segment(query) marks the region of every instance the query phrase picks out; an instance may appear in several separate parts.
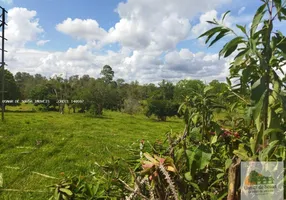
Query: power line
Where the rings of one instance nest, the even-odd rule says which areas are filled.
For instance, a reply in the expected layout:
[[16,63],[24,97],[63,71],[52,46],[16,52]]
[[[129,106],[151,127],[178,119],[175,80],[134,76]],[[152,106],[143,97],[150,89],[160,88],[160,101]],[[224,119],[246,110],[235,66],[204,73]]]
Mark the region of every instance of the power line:
[[2,9],[2,15],[1,13],[2,20],[0,20],[1,25],[0,26],[1,28],[2,26],[2,36],[0,36],[2,40],[2,48],[0,50],[2,54],[2,60],[1,64],[2,70],[2,87],[1,92],[2,100],[1,104],[2,108],[2,121],[4,121],[4,115],[5,105],[3,101],[5,96],[4,93],[5,93],[5,89],[4,85],[5,75],[4,76],[5,71],[4,69],[6,64],[4,60],[4,56],[5,52],[7,52],[4,47],[5,41],[6,40],[7,42],[7,39],[5,37],[5,26],[7,26],[6,22],[4,21],[6,20],[5,17],[6,13],[8,13],[4,8],[0,6],[1,11]]

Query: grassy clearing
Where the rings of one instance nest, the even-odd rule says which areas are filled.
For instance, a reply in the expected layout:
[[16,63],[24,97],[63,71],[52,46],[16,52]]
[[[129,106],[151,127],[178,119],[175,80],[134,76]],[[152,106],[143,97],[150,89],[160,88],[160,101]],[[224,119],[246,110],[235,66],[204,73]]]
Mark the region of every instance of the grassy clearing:
[[[165,133],[172,129],[175,132],[181,132],[184,126],[182,120],[173,118],[166,122],[158,122],[153,119],[149,119],[142,115],[132,116],[122,113],[105,111],[103,118],[92,118],[82,114],[66,114],[62,115],[56,112],[38,112],[34,113],[22,112],[7,112],[5,115],[6,119],[5,123],[0,122],[0,171],[3,175],[4,184],[0,193],[0,199],[36,199],[43,200],[50,196],[45,187],[55,182],[55,180],[42,176],[36,173],[46,174],[55,177],[60,177],[60,173],[84,175],[88,173],[93,167],[95,162],[103,163],[109,159],[111,155],[126,158],[126,147],[132,143],[143,139],[151,141],[158,139],[165,140]],[[30,190],[36,190],[39,192],[29,192],[3,191],[3,189]],[[28,111],[30,108],[27,106],[19,110],[24,110]],[[42,189],[45,193],[39,193]]]

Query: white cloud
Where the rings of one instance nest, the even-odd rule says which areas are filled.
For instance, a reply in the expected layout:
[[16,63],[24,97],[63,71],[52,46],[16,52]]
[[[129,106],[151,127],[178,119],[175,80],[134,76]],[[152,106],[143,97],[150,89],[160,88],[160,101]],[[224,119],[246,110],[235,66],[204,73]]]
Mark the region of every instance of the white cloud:
[[197,37],[212,27],[212,25],[206,22],[208,21],[212,21],[212,20],[217,18],[217,14],[218,14],[216,10],[211,10],[201,15],[199,19],[199,23],[195,25],[192,29],[192,36],[190,37],[195,38]]
[[168,53],[165,57],[164,69],[170,74],[174,74],[174,75],[178,74],[182,75],[179,77],[186,76],[196,78],[202,78],[207,81],[211,80],[215,77],[221,78],[226,76],[226,70],[228,66],[230,59],[218,59],[218,54],[209,54],[202,52],[197,53],[193,53],[187,49],[183,49],[179,51],[175,51]]
[[24,48],[18,48],[8,52],[6,57],[6,61],[8,65],[7,69],[16,74],[17,71],[26,72],[33,74],[38,73],[49,77],[55,74],[65,74],[66,72],[70,75],[77,74],[84,74],[88,70],[93,68],[93,62],[91,57],[87,56],[80,59],[76,53],[82,55],[89,52],[80,46],[75,49],[70,49],[65,52],[52,52],[35,50]]
[[[50,53],[49,52],[23,48],[17,48],[10,48],[5,58],[5,62],[8,63],[7,69],[13,73],[15,73],[19,71],[24,72],[34,73],[38,68],[40,61],[41,58],[46,56]],[[47,75],[47,72],[43,73]]]
[[171,0],[155,0],[157,1],[149,0],[128,0],[127,2],[119,4],[117,10],[121,18],[125,18],[135,20],[140,19],[144,19],[149,23],[157,23],[161,21],[164,16],[168,16],[171,13],[177,13],[182,17],[190,19],[196,15],[201,12],[205,12],[214,8],[222,5],[231,2],[231,0],[211,0],[213,1],[205,0],[199,0],[201,1],[193,0],[179,0],[175,1]]
[[243,7],[239,9],[238,14],[239,15],[243,13],[246,8],[247,7]]
[[187,49],[183,49],[179,51],[172,51],[166,54],[164,57],[160,55],[160,52],[155,52],[133,51],[124,47],[119,52],[109,51],[105,53],[94,53],[86,46],[79,46],[76,48],[71,48],[65,52],[54,52],[40,51],[29,49],[15,49],[7,54],[8,69],[14,73],[18,71],[24,71],[32,74],[39,73],[49,77],[55,74],[80,75],[88,74],[93,77],[99,77],[102,67],[106,64],[110,65],[115,72],[115,79],[122,78],[129,82],[137,79],[140,83],[157,82],[166,79],[173,81],[177,81],[186,78],[194,78],[209,81],[216,78],[224,81],[227,71],[227,60],[218,60],[218,54],[194,53]]
[[[120,69],[117,67],[121,67],[125,57],[126,57],[131,53],[127,49],[123,49],[118,52],[114,52],[110,51],[105,54],[93,53],[91,51],[87,46],[81,46],[81,45],[76,48],[71,48],[64,52],[52,52],[35,50],[24,48],[15,48],[8,52],[6,56],[6,61],[8,64],[7,69],[14,73],[20,71],[27,72],[33,74],[39,73],[45,76],[50,77],[56,74],[67,74],[69,76],[77,74],[81,76],[85,74],[95,77],[99,77],[100,72],[102,68],[105,64],[111,65],[117,75],[122,74],[124,68]],[[126,73],[125,76],[129,76]]]
[[125,3],[119,3],[117,10],[121,19],[114,27],[110,29],[108,35],[102,43],[119,42],[124,46],[130,47],[135,50],[145,49],[146,50],[159,50],[164,51],[169,50],[173,50],[179,42],[188,39],[191,29],[190,20],[200,12],[205,12],[223,4],[231,2],[231,0],[215,0],[211,1],[203,0],[199,1],[189,0],[179,0],[175,1],[171,0],[159,0],[155,1],[149,0],[129,0]]
[[43,46],[47,43],[51,41],[49,40],[40,40],[36,43],[38,47],[39,46]]
[[[198,53],[194,53],[187,49],[175,50],[178,43],[189,38],[190,33],[198,34],[207,29],[204,24],[199,24],[192,28],[190,23],[195,15],[202,13],[206,13],[201,16],[200,23],[204,23],[205,19],[219,15],[215,9],[223,4],[231,2],[231,0],[202,0],[198,1],[192,0],[158,0],[154,1],[148,0],[128,0],[127,2],[119,4],[117,9],[120,19],[113,27],[108,30],[101,28],[97,21],[92,19],[73,19],[69,18],[56,25],[56,29],[61,32],[77,39],[82,39],[86,41],[86,45],[81,45],[76,48],[70,48],[66,51],[62,52],[57,52],[39,51],[23,48],[10,50],[6,57],[12,72],[22,71],[26,71],[33,74],[39,73],[49,77],[55,74],[81,75],[88,74],[94,77],[98,77],[102,68],[105,64],[109,64],[115,72],[115,78],[123,78],[127,81],[137,80],[141,83],[154,82],[160,81],[164,78],[172,81],[176,81],[186,78],[195,78],[209,80],[217,78],[223,81],[227,71],[227,60],[218,60],[217,54]],[[38,41],[37,36],[43,32],[43,30],[35,19],[36,15],[35,11],[30,11],[26,10],[30,16],[26,17],[28,24],[37,29],[27,35],[25,40],[14,40],[17,41],[26,41],[20,44],[22,48],[27,41],[37,40],[38,45],[46,43],[45,39]],[[95,47],[99,48],[114,43],[118,43],[121,48],[119,51],[96,51]],[[23,28],[17,28],[22,31]]]
[[119,4],[116,10],[119,13],[120,21],[107,31],[101,28],[96,20],[88,19],[87,20],[77,19],[73,20],[69,18],[56,26],[57,30],[64,33],[79,39],[86,39],[90,45],[98,48],[111,43],[120,43],[123,47],[132,48],[133,50],[162,51],[173,50],[179,42],[188,39],[191,29],[190,20],[199,13],[208,11],[224,4],[232,2],[229,0],[215,0],[211,1],[205,0],[198,1],[192,0],[179,0],[175,1],[171,0],[158,0],[154,1],[150,0],[128,0],[127,2]]
[[28,10],[25,8],[20,8],[16,7],[11,9],[8,12],[8,25],[5,33],[8,40],[7,45],[22,47],[28,42],[37,40],[38,35],[44,32],[43,28],[39,25],[39,19],[36,18],[37,12],[32,10],[32,11]]
[[56,24],[56,29],[61,32],[65,34],[67,34],[78,39],[91,40],[100,40],[106,35],[106,31],[103,29],[99,27],[99,25],[96,20],[90,19],[83,20],[81,19],[77,19],[77,18],[73,20],[70,18],[68,18],[61,23],[57,25]]
[[122,19],[116,24],[114,28],[110,29],[108,35],[104,41],[107,43],[118,42],[123,46],[131,48],[135,50],[145,49],[152,50],[159,50],[164,51],[175,47],[177,43],[187,38],[190,30],[190,24],[187,19],[179,18],[179,16],[175,14],[167,16],[158,24],[147,24],[143,20],[135,21],[126,19]]

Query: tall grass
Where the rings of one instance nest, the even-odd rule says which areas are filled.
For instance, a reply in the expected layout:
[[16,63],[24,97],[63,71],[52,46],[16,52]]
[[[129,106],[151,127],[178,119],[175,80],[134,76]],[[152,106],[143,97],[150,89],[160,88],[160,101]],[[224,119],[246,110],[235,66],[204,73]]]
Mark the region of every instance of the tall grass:
[[[37,112],[33,113],[23,112],[7,112],[5,115],[6,119],[5,123],[0,122],[0,171],[3,175],[3,186],[0,190],[0,199],[36,199],[43,200],[50,196],[45,187],[55,182],[52,177],[59,178],[63,173],[69,175],[75,174],[84,175],[88,173],[93,167],[95,162],[102,163],[106,162],[112,155],[118,157],[127,158],[126,147],[134,142],[138,142],[138,149],[140,139],[148,140],[153,142],[158,139],[164,140],[166,132],[173,130],[173,132],[181,132],[183,125],[182,120],[173,118],[166,122],[158,122],[153,119],[149,119],[142,115],[131,116],[123,113],[105,111],[103,117],[99,118],[93,118],[83,114],[66,114],[62,115],[56,112]],[[29,111],[30,108],[23,108],[19,110]]]

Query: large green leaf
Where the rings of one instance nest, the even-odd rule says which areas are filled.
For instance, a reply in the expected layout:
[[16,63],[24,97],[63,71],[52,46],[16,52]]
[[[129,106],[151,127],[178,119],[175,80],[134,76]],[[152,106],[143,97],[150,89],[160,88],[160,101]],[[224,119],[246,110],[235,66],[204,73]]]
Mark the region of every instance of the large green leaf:
[[281,121],[278,115],[274,110],[273,108],[269,107],[268,110],[268,128],[277,129],[281,128],[280,127],[280,121]]
[[219,24],[215,21],[211,21],[207,20],[206,22],[210,24],[217,25]]
[[246,36],[248,36],[246,30],[246,26],[236,25],[236,27],[240,29]]
[[209,45],[210,48],[213,44],[214,44],[219,40],[225,36],[225,35],[230,31],[226,29],[222,29],[218,35],[216,37]]
[[281,7],[281,14],[285,15],[284,16],[281,15],[280,19],[283,20],[281,19],[286,20],[285,16],[286,16],[286,8],[285,7]]
[[281,4],[282,6],[281,1],[282,0],[273,0],[274,3],[277,10],[280,10],[281,8]]
[[210,148],[206,146],[201,145],[198,149],[196,149],[195,153],[195,157],[194,157],[197,169],[204,169],[210,162],[212,155]]
[[199,186],[197,186],[199,185],[193,182],[188,183],[195,188],[194,189],[201,193],[203,191],[201,191]]
[[221,200],[225,199],[225,198],[228,194],[227,189],[226,189],[221,192],[216,196],[217,200]]
[[277,11],[278,18],[281,22],[281,15],[282,17],[281,13],[282,14],[281,10],[282,4],[281,5],[281,0],[273,0],[274,3]]
[[230,111],[233,112],[234,112],[234,109],[237,108],[239,102],[236,102],[232,104],[230,108]]
[[251,75],[252,69],[251,67],[246,67],[242,72],[241,81],[242,79],[242,84],[248,84],[249,79]]
[[254,138],[252,136],[250,139],[250,147],[253,155],[257,154],[256,153],[257,148],[257,144]]
[[261,124],[262,124],[261,118],[262,114],[265,101],[266,97],[266,91],[264,91],[264,92],[260,99],[258,103],[257,102],[254,108],[253,115],[256,127],[258,132],[260,132],[261,128]]
[[241,158],[242,161],[246,161],[251,160],[251,156],[250,158],[248,151],[245,149],[243,144],[239,144],[239,148],[238,149],[233,151],[234,154],[240,158]]
[[186,153],[188,161],[189,167],[188,165],[190,171],[192,169],[193,161],[194,163],[195,153],[196,151],[186,150]]
[[223,56],[226,57],[227,57],[233,53],[236,49],[239,43],[245,42],[243,41],[243,37],[239,37],[241,36],[237,37],[231,40],[231,41],[224,45],[223,49],[220,51],[219,56],[225,55]]
[[226,11],[228,12],[225,12],[222,18],[222,20],[223,22],[225,18],[230,12],[230,11]]
[[284,53],[286,53],[286,37],[279,31],[278,30],[276,34],[275,32],[275,35],[277,39],[277,48],[278,48]]
[[252,85],[251,90],[251,99],[254,103],[258,103],[261,99],[262,96],[266,90],[266,81],[265,77],[262,77],[259,79]]
[[222,29],[222,27],[215,27],[211,29],[202,34],[197,38],[200,38],[205,36],[209,36],[209,35],[217,33],[221,31]]
[[226,174],[224,173],[220,173],[219,174],[218,173],[216,177],[218,178],[216,179],[220,179]]
[[268,136],[273,133],[282,133],[284,132],[280,129],[270,128],[268,129],[266,129],[263,134],[263,136]]
[[[275,71],[274,70],[272,72],[273,74],[272,78],[274,79],[273,90],[272,95],[275,101],[276,100],[278,99],[280,95],[281,89],[282,84],[279,77]],[[274,105],[274,102],[273,103]]]
[[280,159],[285,160],[286,158],[286,147],[284,146],[278,146],[276,150],[276,155],[275,153],[277,159],[278,158],[282,158]]
[[224,167],[225,171],[229,168],[232,163],[232,159],[227,159],[225,163],[225,169]]
[[189,118],[190,118],[189,115],[189,108],[186,108],[184,115],[184,119],[186,124],[188,124]]
[[228,86],[231,86],[232,84],[231,85],[231,81],[227,76],[226,79]]
[[280,141],[276,140],[272,142],[269,145],[259,153],[259,160],[262,161],[268,161],[268,160],[276,147],[278,147],[275,145],[279,143],[278,142]]
[[209,41],[217,32],[211,32],[213,33],[209,34],[205,42],[207,44]]
[[260,124],[260,127],[258,132],[256,133],[254,141],[255,143],[254,142],[255,146],[255,150],[256,152],[254,153],[257,153],[261,144],[263,141],[263,128],[262,130],[263,124]]
[[236,45],[229,47],[227,51],[225,52],[224,56],[225,58],[232,54],[236,49],[237,49],[238,45],[237,43]]
[[211,139],[210,145],[211,143],[211,145],[216,143],[218,138],[217,134],[216,136],[215,134]]
[[72,191],[71,191],[68,189],[64,188],[60,188],[59,190],[64,193],[65,193],[70,196],[73,195]]
[[250,50],[248,48],[244,50],[239,52],[236,56],[232,64],[235,66],[239,66],[240,65],[246,61],[245,57],[249,54]]
[[250,32],[251,38],[255,32],[256,32],[257,28],[263,17],[265,13],[266,3],[265,3],[261,6],[260,6],[256,12],[257,13],[253,16],[255,17],[253,18],[251,27]]
[[192,176],[190,172],[188,172],[184,174],[185,179],[188,181],[192,181],[193,180]]

